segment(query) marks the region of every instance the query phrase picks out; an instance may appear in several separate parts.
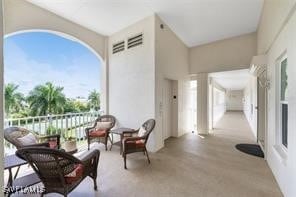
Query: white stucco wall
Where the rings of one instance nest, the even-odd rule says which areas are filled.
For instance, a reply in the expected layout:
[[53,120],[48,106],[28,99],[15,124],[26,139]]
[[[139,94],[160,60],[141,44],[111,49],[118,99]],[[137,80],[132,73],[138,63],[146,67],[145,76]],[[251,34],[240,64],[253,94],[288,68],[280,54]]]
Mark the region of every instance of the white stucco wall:
[[[296,24],[295,1],[272,1],[265,1],[264,7],[258,32],[258,51],[261,53],[267,53],[268,77],[271,81],[271,86],[268,92],[268,109],[267,114],[268,118],[267,139],[267,161],[285,197],[294,197],[296,193],[295,182],[296,184],[296,133],[294,132],[296,129],[296,88],[295,84],[296,66]],[[286,50],[288,58],[288,101],[289,105],[288,114],[288,151],[285,153],[281,151],[277,147],[278,130],[276,125],[277,121],[276,116],[276,73],[277,60]]]
[[[155,54],[154,43],[154,16],[151,16],[140,21],[135,24],[116,33],[109,38],[109,108],[109,112],[117,118],[117,126],[125,127],[138,128],[148,119],[155,118],[155,62],[154,58]],[[130,37],[138,34],[143,32],[143,45],[128,49],[127,48],[123,51],[112,55],[112,45],[119,41],[126,40]],[[156,151],[159,146],[158,143],[158,131],[154,130],[148,142],[148,147],[150,151]]]
[[[182,42],[170,28],[170,27],[166,24],[157,16],[155,16],[155,46],[156,86],[156,93],[155,97],[156,103],[156,116],[158,125],[157,129],[161,131],[162,125],[162,117],[161,106],[163,102],[163,83],[164,79],[174,80],[177,87],[177,98],[173,100],[177,103],[177,109],[172,112],[177,113],[177,122],[175,126],[177,130],[172,132],[173,136],[178,137],[189,131],[188,115],[189,113],[189,79],[188,75],[189,65],[189,50],[186,45]],[[164,24],[164,29],[160,28],[160,24]]]
[[276,38],[279,34],[283,27],[283,25],[287,23],[287,17],[292,14],[295,4],[296,0],[265,0],[264,5],[262,10],[261,19],[258,28],[257,32],[258,32],[257,36],[258,42],[257,48],[258,54],[265,54],[271,47]]
[[190,70],[190,74],[205,73],[224,71],[230,70],[241,69],[249,68],[250,63],[253,56],[256,55],[256,33],[252,33],[244,35],[223,40],[214,42],[212,43],[190,48],[189,58]]
[[55,31],[64,33],[72,36],[84,42],[96,51],[100,55],[102,59],[105,59],[105,45],[106,37],[88,29],[81,26],[66,19],[44,9],[30,3],[24,0],[4,0],[4,14],[5,20],[4,27],[5,35],[13,33],[20,31],[36,29],[47,30]]

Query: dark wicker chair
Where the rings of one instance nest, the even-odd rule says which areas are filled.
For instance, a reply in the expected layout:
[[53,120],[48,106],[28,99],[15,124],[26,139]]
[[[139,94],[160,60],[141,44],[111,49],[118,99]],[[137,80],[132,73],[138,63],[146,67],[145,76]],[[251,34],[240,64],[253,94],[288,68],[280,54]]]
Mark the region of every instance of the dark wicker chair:
[[[103,115],[96,119],[96,120],[93,126],[91,127],[86,128],[85,130],[88,146],[88,151],[90,148],[90,144],[93,142],[99,142],[105,144],[105,148],[107,151],[107,147],[108,139],[109,139],[111,143],[111,139],[109,135],[109,131],[114,127],[116,122],[116,118],[114,116],[110,115]],[[104,129],[96,129],[99,122],[109,122],[111,123],[109,127]]]
[[9,142],[14,145],[17,149],[24,147],[24,145],[17,139],[23,137],[31,133],[35,136],[38,141],[39,142],[35,144],[31,144],[28,146],[39,146],[50,147],[55,149],[59,149],[60,147],[60,135],[58,134],[54,135],[42,136],[28,130],[24,128],[18,127],[9,127],[4,130],[4,136],[5,140]]
[[[25,160],[30,164],[33,169],[37,174],[44,185],[45,190],[42,195],[49,193],[58,193],[66,196],[74,189],[83,181],[85,177],[89,176],[93,179],[94,185],[94,190],[97,190],[97,182],[96,184],[98,162],[99,162],[100,151],[96,149],[91,150],[79,158],[77,158],[67,153],[60,150],[56,150],[48,148],[41,147],[25,147],[17,150],[16,155]],[[76,174],[75,177],[69,177],[69,174],[75,170]],[[80,168],[79,174],[78,172],[77,168]]]
[[123,152],[124,164],[124,168],[127,169],[126,164],[126,155],[132,153],[138,152],[142,152],[145,154],[146,154],[148,162],[150,165],[150,161],[148,153],[146,148],[146,144],[148,140],[149,136],[153,130],[155,126],[155,121],[154,119],[150,119],[146,121],[142,126],[145,130],[146,131],[144,135],[141,137],[135,136],[137,137],[131,137],[134,136],[136,134],[138,134],[139,130],[129,131],[123,133],[124,136],[132,136],[130,137],[124,137],[123,142]]

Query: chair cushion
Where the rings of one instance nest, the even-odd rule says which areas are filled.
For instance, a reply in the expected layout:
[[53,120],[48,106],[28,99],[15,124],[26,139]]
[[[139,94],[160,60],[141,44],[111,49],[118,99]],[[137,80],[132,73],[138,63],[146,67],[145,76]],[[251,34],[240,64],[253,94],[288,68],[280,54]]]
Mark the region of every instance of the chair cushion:
[[31,133],[28,134],[22,137],[17,138],[17,139],[21,145],[25,146],[35,144],[37,143],[37,139],[36,136]]
[[136,146],[139,147],[145,147],[145,145],[144,140],[137,140],[136,142]]
[[96,127],[97,130],[105,130],[113,128],[112,127],[112,122],[97,122]]
[[89,135],[91,137],[104,137],[106,133],[106,130],[100,130],[96,129],[96,130],[90,132]]
[[52,149],[58,148],[57,147],[57,140],[49,140],[48,143],[49,143],[49,147]]
[[83,165],[81,164],[77,164],[76,166],[75,164],[75,169],[70,173],[66,175],[65,175],[64,179],[65,177],[65,181],[67,184],[71,184],[76,181],[80,179],[83,175]]
[[138,135],[140,137],[144,136],[146,132],[145,128],[143,127],[142,126],[139,130]]
[[143,140],[137,140],[135,141],[127,141],[127,143],[126,144],[128,148],[141,148],[145,147],[145,144]]

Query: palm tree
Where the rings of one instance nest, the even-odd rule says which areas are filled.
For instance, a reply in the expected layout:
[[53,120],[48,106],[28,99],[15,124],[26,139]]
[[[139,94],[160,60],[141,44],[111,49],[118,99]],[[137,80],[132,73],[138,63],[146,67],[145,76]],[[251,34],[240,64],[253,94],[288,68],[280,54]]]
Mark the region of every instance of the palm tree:
[[34,88],[29,94],[28,98],[27,99],[32,115],[45,115],[57,113],[63,113],[64,111],[64,106],[66,102],[66,98],[64,94],[63,93],[63,87],[55,86],[52,83],[48,82],[44,85],[39,85]]
[[12,83],[7,83],[9,84],[5,85],[5,111],[7,116],[9,116],[12,112],[16,112],[20,111],[23,107],[24,96],[22,93],[18,92],[17,91],[17,90],[19,86]]
[[100,108],[100,93],[95,90],[91,91],[88,97],[88,100],[90,108],[95,110],[99,110]]

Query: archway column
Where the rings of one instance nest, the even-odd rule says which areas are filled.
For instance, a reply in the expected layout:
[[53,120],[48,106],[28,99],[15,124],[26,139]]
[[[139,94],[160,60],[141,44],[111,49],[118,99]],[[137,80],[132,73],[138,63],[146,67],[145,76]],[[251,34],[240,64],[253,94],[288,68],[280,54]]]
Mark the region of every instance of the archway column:
[[208,73],[199,73],[201,74],[197,74],[197,130],[198,134],[206,135],[209,134],[209,118],[208,95]]

